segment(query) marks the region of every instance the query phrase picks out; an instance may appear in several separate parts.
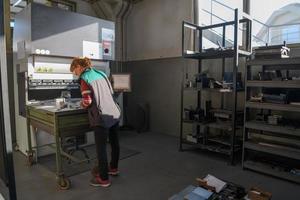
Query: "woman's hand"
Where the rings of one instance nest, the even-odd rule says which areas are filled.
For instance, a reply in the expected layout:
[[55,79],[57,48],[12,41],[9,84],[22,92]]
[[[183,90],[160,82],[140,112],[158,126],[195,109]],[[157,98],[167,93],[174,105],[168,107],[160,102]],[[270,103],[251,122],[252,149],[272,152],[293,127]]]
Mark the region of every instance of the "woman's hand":
[[84,109],[86,108],[83,103],[83,101],[80,102],[80,107]]

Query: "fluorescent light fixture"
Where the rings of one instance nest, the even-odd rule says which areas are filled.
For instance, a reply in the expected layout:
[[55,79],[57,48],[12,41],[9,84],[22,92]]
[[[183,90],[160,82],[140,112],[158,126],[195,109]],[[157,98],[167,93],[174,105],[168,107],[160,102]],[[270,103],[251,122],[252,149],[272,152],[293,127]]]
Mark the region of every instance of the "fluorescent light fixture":
[[13,4],[13,8],[14,7],[21,3],[22,1],[23,0],[19,0]]

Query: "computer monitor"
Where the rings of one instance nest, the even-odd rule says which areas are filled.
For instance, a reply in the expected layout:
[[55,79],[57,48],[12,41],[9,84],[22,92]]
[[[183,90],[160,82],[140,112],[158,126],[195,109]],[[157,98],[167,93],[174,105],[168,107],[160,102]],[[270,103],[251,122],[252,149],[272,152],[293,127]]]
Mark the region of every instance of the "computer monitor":
[[116,92],[131,92],[131,74],[125,73],[121,73],[117,74],[112,74],[112,80],[113,90]]

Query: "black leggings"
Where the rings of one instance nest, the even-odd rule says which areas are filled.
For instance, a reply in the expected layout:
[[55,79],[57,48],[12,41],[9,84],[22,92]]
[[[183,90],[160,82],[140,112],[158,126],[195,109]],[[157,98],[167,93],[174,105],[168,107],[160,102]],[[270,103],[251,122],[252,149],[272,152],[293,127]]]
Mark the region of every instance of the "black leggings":
[[118,167],[119,156],[120,154],[119,140],[118,133],[119,125],[118,123],[110,128],[99,127],[101,126],[94,127],[95,139],[96,150],[98,161],[98,165],[101,179],[103,180],[107,180],[108,178],[108,168],[107,151],[106,147],[107,143],[107,137],[109,137],[109,141],[111,145],[111,158],[110,167],[113,169],[119,168]]

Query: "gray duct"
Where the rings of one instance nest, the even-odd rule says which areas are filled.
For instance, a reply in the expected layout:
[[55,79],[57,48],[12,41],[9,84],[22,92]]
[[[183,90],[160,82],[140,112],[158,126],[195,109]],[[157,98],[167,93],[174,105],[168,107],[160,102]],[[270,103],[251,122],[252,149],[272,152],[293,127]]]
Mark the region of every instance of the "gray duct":
[[200,25],[199,20],[199,0],[193,0],[193,16],[194,24]]
[[126,29],[127,25],[127,21],[132,9],[133,5],[133,3],[129,3],[126,11],[124,14],[123,19],[123,31],[122,48],[122,61],[126,61],[127,57],[127,39],[126,41],[127,33]]

